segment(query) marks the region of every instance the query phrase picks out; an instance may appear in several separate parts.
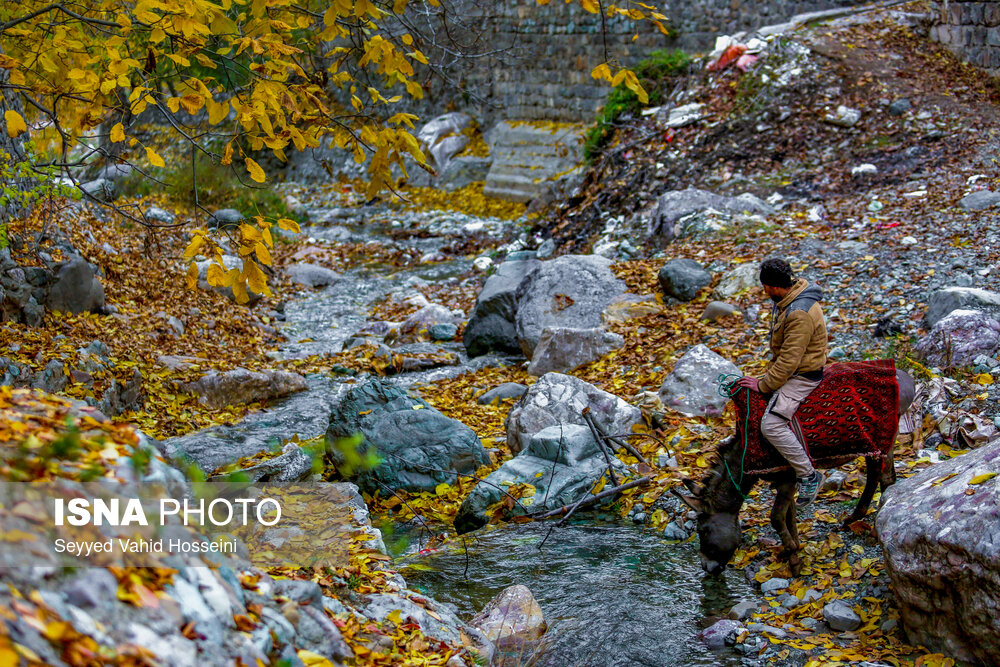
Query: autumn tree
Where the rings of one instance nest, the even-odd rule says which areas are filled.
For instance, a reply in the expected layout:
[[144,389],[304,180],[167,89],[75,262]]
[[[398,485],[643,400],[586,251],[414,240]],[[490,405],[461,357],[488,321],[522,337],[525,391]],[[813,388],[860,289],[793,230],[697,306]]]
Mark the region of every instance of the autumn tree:
[[[249,184],[266,184],[268,176],[255,158],[267,150],[284,161],[288,151],[328,145],[350,150],[358,162],[367,162],[370,194],[390,184],[393,166],[405,170],[405,155],[423,164],[423,156],[412,132],[416,116],[406,112],[406,100],[423,96],[418,70],[431,65],[421,48],[434,37],[421,33],[411,13],[443,10],[442,0],[69,0],[62,2],[24,0],[0,4],[0,79],[7,142],[1,145],[8,164],[25,164],[35,171],[58,169],[72,178],[99,164],[127,163],[142,173],[165,164],[162,152],[141,126],[154,116],[180,145],[203,154],[217,167],[230,169]],[[232,285],[241,300],[247,287],[259,293],[269,293],[261,265],[270,264],[270,222],[259,218],[239,226],[241,269],[225,270],[220,247],[207,232],[196,233],[186,257],[202,254],[217,260],[209,282]],[[639,3],[605,6],[596,0],[578,0],[588,12],[663,20],[653,8]],[[626,69],[614,73],[606,63],[597,65],[593,76],[633,87],[643,96],[637,80]],[[140,209],[124,204],[119,211],[149,226],[160,224],[143,218]],[[292,221],[278,220],[278,226],[295,228]],[[20,141],[30,128],[31,143]]]

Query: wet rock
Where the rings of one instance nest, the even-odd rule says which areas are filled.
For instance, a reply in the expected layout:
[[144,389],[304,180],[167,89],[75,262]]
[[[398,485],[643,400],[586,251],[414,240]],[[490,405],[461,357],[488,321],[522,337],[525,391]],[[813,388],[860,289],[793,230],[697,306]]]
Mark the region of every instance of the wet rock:
[[674,521],[665,526],[662,535],[664,539],[670,540],[681,541],[686,540],[689,536],[688,530]]
[[667,261],[658,273],[658,281],[664,294],[682,301],[689,301],[695,298],[700,290],[711,282],[711,274],[707,271],[697,262],[690,259],[677,258]]
[[1000,310],[1000,293],[976,288],[955,286],[942,289],[935,292],[929,298],[927,311],[923,320],[923,325],[929,329],[950,313],[958,309],[989,311],[994,310]]
[[[522,499],[508,512],[509,516],[521,515],[529,511],[543,511],[556,509],[574,503],[591,489],[607,468],[606,462],[588,427],[571,424],[547,427],[535,434],[525,449],[478,484],[462,503],[454,523],[456,530],[462,534],[479,528],[487,524],[486,509],[504,498],[504,487],[516,484],[530,484],[537,490],[533,496]],[[620,469],[625,468],[617,458],[612,458],[612,464]]]
[[515,320],[517,309],[517,289],[527,276],[542,263],[537,260],[528,259],[516,261],[507,261],[500,264],[492,275],[486,281],[463,333],[463,342],[470,357],[480,356],[491,351],[513,353],[520,353],[521,349],[517,339]]
[[734,315],[740,315],[741,311],[735,306],[721,301],[712,301],[707,305],[701,318],[711,322],[715,322],[722,318]]
[[520,399],[528,389],[527,386],[519,383],[507,382],[500,385],[486,392],[477,398],[477,403],[481,405],[486,405],[496,401],[507,399]]
[[601,326],[601,314],[612,301],[626,291],[625,284],[612,273],[610,260],[596,255],[564,255],[553,260],[542,263],[521,282],[516,293],[516,334],[521,351],[530,359],[545,327],[561,327],[583,329]]
[[721,649],[726,647],[726,641],[728,637],[740,631],[744,627],[742,623],[729,619],[724,619],[718,621],[708,628],[700,632],[698,636],[706,646],[712,649]]
[[1000,476],[983,480],[982,475],[1000,470],[1000,443],[985,445],[959,457],[946,460],[898,482],[887,490],[876,524],[891,585],[909,641],[950,656],[959,661],[980,664],[997,664],[1000,657],[1000,586]]
[[836,600],[825,605],[823,609],[823,617],[825,622],[834,630],[840,632],[845,632],[857,630],[862,624],[862,620],[854,611],[849,604],[841,600]]
[[208,225],[211,228],[231,229],[237,227],[246,218],[242,213],[234,209],[220,209],[211,214]]
[[339,274],[332,270],[316,264],[306,263],[297,263],[286,268],[285,271],[291,281],[300,285],[315,288],[324,287],[335,284],[343,279]]
[[677,224],[681,219],[710,209],[732,213],[746,212],[768,214],[773,212],[772,208],[754,196],[746,194],[735,197],[721,195],[690,187],[684,190],[669,191],[659,197],[652,211],[648,226],[648,236],[655,244],[664,245],[683,235],[683,231]]
[[969,365],[980,354],[993,355],[1000,346],[1000,321],[980,311],[964,310],[955,310],[936,323],[928,334],[919,340],[915,348],[918,357],[928,365],[937,367]]
[[47,295],[46,305],[49,309],[63,312],[78,313],[98,311],[105,306],[104,288],[91,267],[84,259],[77,257],[66,262],[58,267],[54,281]]
[[778,591],[788,588],[790,582],[786,579],[780,578],[773,578],[761,584],[761,590],[762,594],[769,596],[774,594]]
[[546,327],[542,332],[528,368],[528,373],[538,377],[549,372],[569,372],[584,364],[598,359],[613,350],[622,348],[625,340],[621,335],[607,331],[602,328],[579,329],[564,327]]
[[535,434],[547,427],[562,424],[576,424],[586,426],[581,411],[589,406],[591,415],[604,433],[615,434],[631,433],[632,426],[641,421],[641,412],[620,398],[575,377],[556,373],[548,373],[540,378],[511,410],[505,421],[508,445],[514,454],[523,450]]
[[743,621],[759,611],[759,603],[748,600],[744,600],[735,605],[729,612],[728,615],[729,619],[739,621]]
[[[476,434],[462,423],[445,416],[420,399],[415,398],[389,382],[374,378],[349,391],[333,409],[326,432],[328,452],[343,474],[353,478],[361,489],[370,492],[385,488],[427,491],[444,482],[454,483],[457,472],[471,474],[480,466],[488,464],[489,459]],[[383,461],[372,470],[360,471],[345,468],[348,459],[336,445],[359,432],[364,438],[357,451],[362,454],[372,447]]]
[[307,389],[305,378],[295,373],[271,370],[255,372],[240,367],[231,371],[221,372],[212,372],[193,382],[182,385],[182,390],[199,395],[199,402],[214,408],[224,407],[228,405],[239,405],[276,398]]
[[973,211],[984,210],[996,206],[1000,203],[1000,193],[989,191],[991,190],[979,190],[964,197],[960,202],[960,207],[966,210]]
[[744,291],[756,288],[759,284],[758,278],[759,274],[759,264],[755,262],[750,262],[739,265],[724,275],[712,293],[713,298],[723,301],[729,300]]
[[675,410],[686,416],[716,416],[721,415],[729,399],[718,392],[718,379],[720,375],[742,375],[736,365],[700,344],[690,348],[676,363],[673,369],[666,377],[659,391],[659,396],[664,406]]
[[105,178],[101,178],[85,183],[79,186],[80,190],[85,194],[85,198],[92,198],[100,202],[105,203],[113,202],[117,197],[117,188],[114,182]]
[[547,626],[543,612],[529,589],[522,585],[514,585],[503,590],[487,603],[481,611],[468,623],[479,629],[500,650],[520,647],[526,642],[537,640],[545,633]]

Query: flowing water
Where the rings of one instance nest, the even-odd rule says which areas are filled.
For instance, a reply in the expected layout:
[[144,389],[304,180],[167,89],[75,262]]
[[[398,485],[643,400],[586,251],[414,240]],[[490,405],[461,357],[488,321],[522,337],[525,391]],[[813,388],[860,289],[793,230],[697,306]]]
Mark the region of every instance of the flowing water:
[[[584,666],[609,667],[641,665],[680,666],[739,665],[739,656],[728,650],[713,653],[696,638],[697,633],[722,616],[736,603],[754,593],[741,572],[729,572],[722,578],[707,578],[701,570],[695,545],[670,543],[653,532],[629,526],[580,524],[557,528],[545,539],[552,524],[537,523],[504,526],[472,534],[452,541],[446,549],[426,555],[401,558],[396,563],[409,585],[439,601],[454,605],[460,617],[469,620],[498,592],[514,584],[524,584],[533,592],[550,626],[533,664],[552,667]],[[515,665],[529,664],[529,650],[511,657]]]

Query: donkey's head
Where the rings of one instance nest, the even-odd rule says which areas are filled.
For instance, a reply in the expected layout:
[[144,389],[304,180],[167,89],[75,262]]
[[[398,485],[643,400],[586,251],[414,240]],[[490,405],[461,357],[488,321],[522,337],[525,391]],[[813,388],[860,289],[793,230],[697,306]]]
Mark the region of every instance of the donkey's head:
[[[697,513],[697,527],[698,531],[701,565],[708,574],[717,575],[722,573],[741,543],[741,533],[738,515],[743,503],[743,493],[726,473],[724,463],[728,448],[725,444],[719,447],[720,460],[716,462],[704,482],[700,483],[687,479],[682,480],[692,495],[686,495],[671,489],[672,493]],[[754,482],[749,478],[744,478],[741,485],[749,488]]]

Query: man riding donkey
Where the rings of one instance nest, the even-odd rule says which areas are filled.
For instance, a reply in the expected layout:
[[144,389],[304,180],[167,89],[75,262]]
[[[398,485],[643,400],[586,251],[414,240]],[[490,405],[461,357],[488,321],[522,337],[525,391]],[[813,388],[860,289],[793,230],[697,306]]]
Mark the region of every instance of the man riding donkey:
[[[898,426],[896,418],[907,410],[914,396],[914,380],[888,360],[845,362],[827,366],[827,332],[819,300],[823,292],[803,279],[796,279],[787,261],[769,258],[762,263],[758,276],[765,292],[773,302],[770,337],[772,358],[762,379],[743,377],[726,390],[747,422],[738,421],[736,434],[718,447],[719,456],[701,482],[682,478],[691,495],[670,491],[697,512],[699,551],[703,567],[709,574],[721,574],[742,541],[738,515],[753,486],[759,481],[771,483],[774,493],[770,519],[783,545],[778,557],[787,560],[794,577],[802,568],[794,507],[813,503],[824,478],[816,469],[841,466],[863,455],[865,462],[865,486],[854,510],[844,521],[845,527],[865,516],[877,488],[885,489],[895,481],[892,453]],[[809,443],[809,454],[800,439],[800,432]],[[769,402],[760,395],[771,393]]]
[[772,358],[762,379],[743,377],[735,385],[763,393],[773,393],[760,424],[761,433],[788,462],[796,474],[798,495],[797,504],[801,506],[810,505],[815,499],[825,477],[813,465],[803,445],[791,427],[791,421],[797,408],[820,383],[827,358],[827,333],[823,313],[819,303],[823,291],[803,278],[796,279],[789,264],[784,260],[770,257],[761,264],[759,278],[764,291],[773,302],[769,340]]

